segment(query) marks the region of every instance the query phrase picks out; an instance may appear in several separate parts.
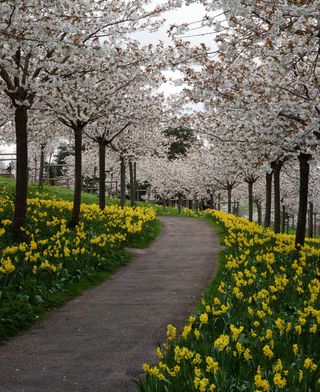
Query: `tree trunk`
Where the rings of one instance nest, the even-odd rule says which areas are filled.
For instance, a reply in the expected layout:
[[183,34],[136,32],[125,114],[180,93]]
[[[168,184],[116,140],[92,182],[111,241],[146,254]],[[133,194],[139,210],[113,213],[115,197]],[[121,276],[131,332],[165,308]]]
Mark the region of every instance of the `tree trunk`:
[[210,208],[213,209],[214,209],[214,200],[213,193],[210,193]]
[[181,193],[178,193],[178,211],[180,215],[181,213],[182,205],[181,207],[182,201],[182,197]]
[[281,219],[281,211],[280,190],[280,174],[282,163],[280,162],[274,162],[272,166],[273,170],[274,180],[274,232],[276,233],[280,233]]
[[82,179],[82,127],[74,128],[75,148],[75,175],[73,207],[71,220],[70,221],[70,227],[74,228],[75,226],[79,224],[80,214],[81,201]]
[[253,220],[253,183],[254,182],[250,181],[248,183],[248,192],[249,210],[249,221],[252,222]]
[[232,187],[228,186],[227,190],[228,198],[228,213],[231,213],[232,211]]
[[33,182],[36,183],[37,179],[37,155],[35,155],[34,158],[34,173]]
[[272,178],[273,174],[272,172],[270,173],[266,173],[266,196],[265,215],[264,226],[266,227],[270,227],[271,221],[271,217],[272,197]]
[[314,224],[314,229],[313,234],[316,239],[317,233],[317,213],[314,213],[314,222],[313,220]]
[[300,175],[299,200],[299,206],[297,226],[296,233],[295,244],[297,248],[303,247],[305,240],[306,226],[308,199],[309,172],[309,161],[311,157],[310,155],[301,153],[298,158],[299,159]]
[[314,216],[313,207],[313,203],[311,202],[309,202],[309,218],[308,236],[311,238],[313,238],[313,230],[314,224],[313,220]]
[[137,181],[137,165],[135,161],[133,164],[133,176],[134,192],[134,200],[137,201],[138,199]]
[[126,187],[126,176],[125,159],[123,155],[124,154],[120,154],[120,205],[123,209],[125,205]]
[[113,172],[111,172],[110,177],[110,185],[108,193],[108,197],[110,198],[113,197]]
[[261,204],[260,200],[255,200],[255,203],[257,208],[258,222],[257,222],[260,226],[262,223],[262,211]]
[[99,145],[99,206],[102,211],[105,207],[106,189],[106,146],[104,142],[100,140]]
[[129,160],[129,167],[130,185],[130,203],[132,208],[135,204],[135,198],[134,181],[134,175],[133,164],[131,160]]
[[284,233],[285,233],[286,217],[286,208],[284,204],[282,206],[282,228],[281,232]]
[[15,205],[13,227],[14,236],[19,240],[23,239],[24,233],[20,228],[25,228],[26,224],[27,206],[28,175],[28,150],[27,137],[28,111],[26,107],[22,106],[17,106],[15,109],[15,120],[16,142],[16,186]]

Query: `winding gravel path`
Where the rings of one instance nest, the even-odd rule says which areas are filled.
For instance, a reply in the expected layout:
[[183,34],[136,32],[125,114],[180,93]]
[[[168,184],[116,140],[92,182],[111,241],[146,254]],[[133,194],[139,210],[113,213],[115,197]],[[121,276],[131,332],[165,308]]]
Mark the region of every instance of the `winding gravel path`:
[[0,346],[0,392],[126,392],[135,390],[134,380],[138,379],[142,372],[142,363],[156,361],[155,350],[157,344],[165,340],[166,327],[168,323],[181,326],[198,302],[202,293],[212,278],[217,264],[217,255],[220,249],[217,236],[208,222],[198,219],[179,217],[162,217],[163,228],[161,235],[148,249],[136,251],[137,255],[129,265],[121,269],[105,282],[97,287],[88,290],[82,295],[70,301],[64,306],[52,312],[49,317],[24,334],[8,341],[4,346]]

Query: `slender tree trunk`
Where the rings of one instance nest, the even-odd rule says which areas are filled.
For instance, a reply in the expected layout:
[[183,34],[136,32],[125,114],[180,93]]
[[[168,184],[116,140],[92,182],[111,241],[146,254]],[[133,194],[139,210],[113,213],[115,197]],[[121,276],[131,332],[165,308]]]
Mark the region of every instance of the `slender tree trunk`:
[[134,192],[134,200],[137,201],[138,199],[137,181],[137,165],[135,161],[133,164],[133,176]]
[[311,238],[313,238],[313,231],[314,223],[313,219],[314,219],[313,207],[313,203],[311,202],[309,202],[309,218],[308,236]]
[[108,192],[108,196],[110,199],[113,195],[113,172],[111,172],[110,175],[110,186]]
[[249,210],[249,221],[252,222],[253,220],[253,183],[252,181],[248,181],[248,192]]
[[306,225],[307,216],[308,200],[309,171],[310,170],[308,161],[312,158],[310,155],[301,153],[299,156],[300,177],[299,198],[299,206],[297,226],[296,233],[295,243],[297,248],[303,247],[305,241]]
[[178,211],[180,215],[181,213],[181,207],[182,201],[182,197],[181,193],[178,193]]
[[37,180],[37,157],[35,154],[34,159],[34,176],[33,180],[35,184]]
[[[221,195],[219,192],[218,197],[218,199],[217,208],[219,212],[221,209]],[[230,197],[231,199],[231,196]]]
[[230,186],[229,185],[227,189],[228,199],[228,213],[231,213],[232,211],[232,187]]
[[270,227],[271,221],[271,217],[272,197],[272,178],[273,174],[272,172],[270,173],[266,173],[266,196],[265,213],[264,226],[266,227]]
[[282,222],[281,220],[282,224],[282,233],[285,233],[286,217],[286,208],[284,203],[282,206]]
[[317,213],[314,213],[314,232],[313,232],[315,239],[317,235]]
[[135,204],[135,198],[134,181],[134,175],[133,164],[131,160],[129,160],[129,167],[130,185],[130,203],[132,208]]
[[125,159],[123,155],[124,154],[120,154],[120,205],[123,209],[125,205],[126,186],[126,174]]
[[20,240],[24,237],[24,233],[20,228],[25,228],[26,224],[27,206],[28,175],[28,146],[27,141],[28,109],[23,106],[17,106],[15,109],[15,120],[16,142],[16,186],[15,205],[13,227],[13,231],[16,238]]
[[74,129],[75,147],[75,175],[74,194],[73,205],[72,216],[70,222],[70,227],[74,227],[79,224],[80,216],[81,199],[82,183],[82,127],[78,127]]
[[280,233],[281,219],[281,211],[280,190],[280,174],[282,163],[280,162],[274,162],[272,166],[273,167],[274,183],[274,232],[276,233]]
[[210,208],[213,209],[214,209],[214,202],[213,193],[210,193]]
[[102,211],[105,207],[106,189],[106,146],[104,142],[100,140],[99,145],[99,206]]
[[40,163],[39,176],[39,180],[38,182],[39,186],[43,186],[44,170],[44,162],[45,158],[44,154],[45,144],[41,144],[40,151]]
[[262,223],[262,211],[261,204],[260,200],[255,200],[256,207],[257,207],[258,223],[260,226]]

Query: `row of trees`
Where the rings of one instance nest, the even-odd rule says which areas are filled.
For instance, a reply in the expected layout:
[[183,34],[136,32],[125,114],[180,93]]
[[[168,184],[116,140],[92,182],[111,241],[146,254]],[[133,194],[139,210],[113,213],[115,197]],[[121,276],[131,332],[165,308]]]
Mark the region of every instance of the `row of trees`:
[[[3,141],[15,140],[17,157],[16,174],[17,181],[14,220],[14,233],[21,238],[26,222],[26,201],[28,182],[28,147],[32,141],[39,146],[53,144],[66,137],[68,128],[73,135],[75,160],[74,205],[70,225],[75,226],[79,221],[81,190],[83,136],[99,146],[100,162],[100,200],[103,208],[104,199],[105,147],[109,146],[118,151],[122,160],[130,158],[131,145],[146,137],[141,134],[136,138],[140,131],[153,133],[152,125],[165,120],[163,109],[163,97],[156,91],[163,81],[162,71],[170,57],[175,58],[177,51],[165,49],[160,45],[141,47],[131,36],[137,30],[156,29],[159,25],[159,16],[166,10],[170,9],[175,2],[167,1],[153,9],[147,8],[149,1],[94,1],[82,0],[76,3],[69,0],[49,1],[19,1],[11,0],[0,4],[0,66],[2,123],[1,134]],[[15,131],[12,136],[13,124]]]
[[[252,188],[260,176],[260,170],[264,172],[266,188],[265,198],[265,225],[270,226],[271,198],[272,181],[274,185],[274,224],[276,233],[280,231],[280,172],[290,164],[291,169],[296,169],[296,161],[299,166],[299,202],[296,242],[297,246],[304,243],[309,190],[310,163],[317,168],[319,156],[319,96],[320,6],[318,1],[279,1],[275,2],[255,1],[210,1],[202,0],[203,4],[211,14],[206,16],[202,23],[211,27],[216,39],[217,49],[214,56],[200,57],[198,68],[183,65],[184,79],[189,87],[185,92],[191,101],[203,103],[204,110],[196,119],[198,129],[202,129],[205,136],[213,145],[223,146],[219,151],[220,157],[224,156],[221,171],[229,172],[224,186],[230,192],[236,182],[236,178],[240,167],[249,188],[249,195],[252,194]],[[250,218],[253,212],[249,211]]]
[[[175,39],[173,47],[153,46],[142,47],[131,38],[133,31],[158,28],[158,16],[180,2],[168,2],[146,12],[147,1],[106,2],[81,0],[76,7],[72,1],[52,2],[8,1],[0,8],[0,74],[2,90],[1,101],[1,136],[4,141],[15,140],[17,144],[17,188],[15,206],[14,229],[18,236],[25,224],[28,156],[29,146],[29,159],[47,148],[53,149],[68,138],[68,128],[74,144],[74,178],[75,190],[73,214],[70,224],[74,226],[79,220],[82,173],[99,166],[100,207],[104,209],[106,161],[109,168],[120,167],[122,205],[125,195],[125,170],[128,165],[131,183],[147,181],[159,195],[181,198],[207,198],[213,206],[216,197],[226,195],[228,212],[232,210],[232,194],[240,200],[248,195],[249,219],[253,220],[253,203],[257,206],[259,220],[264,209],[264,226],[270,226],[273,216],[274,230],[279,233],[283,205],[290,215],[298,214],[296,245],[304,245],[308,199],[317,207],[317,197],[319,142],[319,56],[320,44],[319,5],[317,1],[281,1],[269,3],[262,1],[201,1],[208,11],[202,24],[211,27],[216,41],[214,52],[205,47],[195,48],[178,37],[188,25],[170,28],[170,33]],[[167,101],[157,92],[164,80],[163,71],[169,67],[179,69],[186,87],[179,97]],[[177,160],[170,150],[175,142],[166,124],[197,130],[197,134],[190,139]],[[190,112],[190,103],[200,105],[201,111]],[[313,188],[309,189],[310,169]],[[37,161],[41,170],[42,155]],[[100,162],[93,165],[97,156]],[[12,123],[16,131],[12,135]]]

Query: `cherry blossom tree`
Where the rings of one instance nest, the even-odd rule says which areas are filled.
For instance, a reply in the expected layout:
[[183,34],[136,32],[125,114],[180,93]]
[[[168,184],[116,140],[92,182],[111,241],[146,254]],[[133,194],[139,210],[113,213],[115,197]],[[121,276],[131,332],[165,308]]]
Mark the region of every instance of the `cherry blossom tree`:
[[100,39],[111,44],[118,41],[120,46],[125,36],[138,29],[155,28],[160,22],[152,23],[152,19],[170,6],[170,2],[156,7],[147,11],[144,6],[148,4],[148,0],[128,1],[118,1],[115,6],[114,1],[82,0],[75,2],[69,0],[49,1],[22,0],[18,2],[14,0],[10,0],[0,6],[0,32],[1,36],[0,49],[0,71],[1,89],[15,108],[14,118],[16,131],[17,159],[17,179],[14,221],[14,232],[19,238],[24,234],[21,230],[26,224],[27,169],[28,151],[27,145],[28,131],[28,114],[35,101],[45,95],[45,90],[52,81],[52,77],[58,74],[68,76],[75,72],[74,64],[70,59],[84,59],[82,55],[94,40]]

